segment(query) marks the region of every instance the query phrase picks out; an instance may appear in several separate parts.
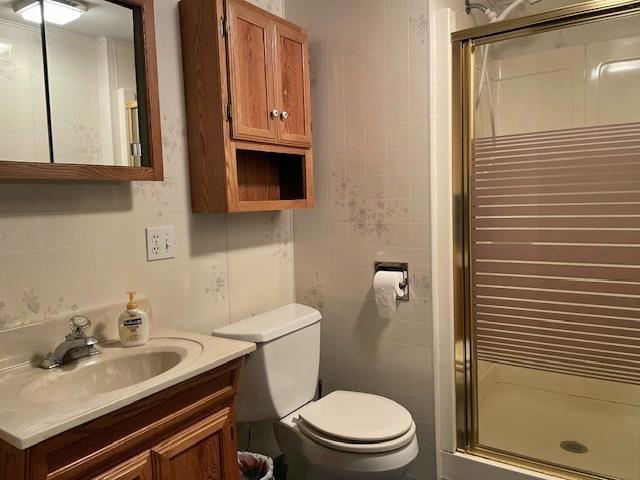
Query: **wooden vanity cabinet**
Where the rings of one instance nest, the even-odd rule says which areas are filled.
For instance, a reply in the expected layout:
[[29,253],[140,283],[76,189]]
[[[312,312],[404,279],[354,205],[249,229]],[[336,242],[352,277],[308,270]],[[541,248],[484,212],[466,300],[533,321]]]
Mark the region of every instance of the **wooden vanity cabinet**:
[[0,440],[0,479],[8,480],[238,480],[233,403],[237,387],[241,359],[237,360],[101,417],[46,440],[26,450],[19,450]]
[[192,201],[193,212],[232,212],[311,207],[313,202],[313,167],[312,163],[309,43],[307,33],[301,28],[243,0],[181,0],[179,4],[180,13]]
[[150,452],[145,452],[120,464],[106,472],[92,478],[91,480],[154,480],[152,461]]
[[[152,449],[152,454],[157,480],[209,479],[224,479],[237,477],[238,472],[233,434],[233,424],[230,409],[226,408],[221,411],[185,429]],[[233,462],[225,461],[233,457]]]

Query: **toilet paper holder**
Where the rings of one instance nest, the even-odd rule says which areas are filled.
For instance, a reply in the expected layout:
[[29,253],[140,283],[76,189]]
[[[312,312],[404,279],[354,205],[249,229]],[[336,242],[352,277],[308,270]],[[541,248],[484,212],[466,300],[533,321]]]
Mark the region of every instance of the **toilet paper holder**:
[[402,272],[404,280],[400,284],[400,288],[405,292],[403,296],[397,296],[396,299],[400,301],[409,301],[409,267],[408,263],[404,262],[395,262],[376,261],[374,264],[374,276],[379,271],[391,271]]

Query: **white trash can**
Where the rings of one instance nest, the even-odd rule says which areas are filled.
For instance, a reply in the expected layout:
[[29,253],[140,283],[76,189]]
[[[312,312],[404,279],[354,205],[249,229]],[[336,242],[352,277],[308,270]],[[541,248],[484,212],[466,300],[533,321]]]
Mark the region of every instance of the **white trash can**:
[[273,473],[274,469],[273,460],[267,456],[250,452],[238,452],[238,465],[241,477],[242,480],[273,480]]

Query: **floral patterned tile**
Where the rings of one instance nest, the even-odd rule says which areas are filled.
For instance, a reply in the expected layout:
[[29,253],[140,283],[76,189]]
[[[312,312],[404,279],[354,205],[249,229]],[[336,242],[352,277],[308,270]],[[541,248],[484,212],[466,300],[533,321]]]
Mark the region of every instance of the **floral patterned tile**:
[[209,281],[205,284],[204,293],[212,298],[216,303],[226,301],[228,294],[228,284],[226,272],[216,263],[212,263],[210,267]]
[[45,320],[46,316],[44,301],[44,290],[41,288],[27,288],[29,289],[7,292],[4,297],[4,300],[0,299],[0,330],[10,329],[41,322]]

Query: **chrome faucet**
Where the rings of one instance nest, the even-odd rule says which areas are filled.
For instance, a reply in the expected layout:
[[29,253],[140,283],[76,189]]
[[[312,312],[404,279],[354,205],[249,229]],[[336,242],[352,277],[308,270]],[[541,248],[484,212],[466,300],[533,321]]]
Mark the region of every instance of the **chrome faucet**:
[[95,337],[86,335],[85,330],[92,324],[86,316],[78,315],[72,317],[69,323],[71,332],[65,336],[65,341],[58,345],[52,354],[51,352],[40,364],[40,368],[51,369],[81,358],[101,353],[101,350],[95,347],[98,342]]

